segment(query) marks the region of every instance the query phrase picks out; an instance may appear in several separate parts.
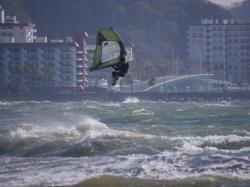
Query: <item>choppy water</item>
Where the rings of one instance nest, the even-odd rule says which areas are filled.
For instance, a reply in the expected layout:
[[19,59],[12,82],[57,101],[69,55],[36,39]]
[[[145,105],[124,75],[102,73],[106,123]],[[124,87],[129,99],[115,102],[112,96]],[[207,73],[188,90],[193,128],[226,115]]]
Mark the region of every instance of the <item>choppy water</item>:
[[92,101],[72,102],[0,102],[0,186],[66,186],[70,185],[85,186],[199,186],[250,186],[250,102],[190,103],[173,103],[142,101],[135,98],[129,98],[120,103],[110,102],[96,102]]

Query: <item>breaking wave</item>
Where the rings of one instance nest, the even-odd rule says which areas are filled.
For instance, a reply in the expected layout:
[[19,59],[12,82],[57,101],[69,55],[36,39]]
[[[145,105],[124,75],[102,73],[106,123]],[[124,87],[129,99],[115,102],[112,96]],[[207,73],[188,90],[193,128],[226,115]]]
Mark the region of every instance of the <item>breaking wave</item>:
[[144,115],[149,116],[154,115],[154,113],[147,110],[144,108],[140,108],[142,109],[134,110],[132,113],[132,114],[137,116]]
[[[97,102],[53,103],[5,103],[0,106],[1,111],[0,132],[0,186],[67,186],[76,184],[76,186],[119,186],[199,186],[236,186],[247,187],[250,183],[250,135],[248,115],[249,109],[246,103],[243,108],[236,103],[232,103],[239,108],[230,107],[231,103],[222,103],[223,106],[191,103],[156,103],[127,99],[122,103],[114,103],[110,102],[104,103]],[[242,114],[235,121],[227,116],[238,111]],[[221,117],[216,111],[224,112],[226,118]],[[211,116],[215,117],[212,122],[206,118]],[[140,104],[125,104],[138,102]],[[215,128],[205,128],[211,125]],[[187,129],[186,133],[180,132]],[[191,121],[187,125],[186,121]],[[195,128],[200,128],[197,132]]]
[[129,97],[125,99],[122,103],[135,103],[133,104],[138,103],[141,101],[137,98],[135,97],[134,97]]
[[[135,131],[121,130],[110,128],[105,124],[91,117],[84,116],[77,125],[55,124],[51,125],[25,124],[25,123],[9,129],[0,131],[0,155],[25,156],[67,156],[74,157],[96,155],[111,155],[136,154],[141,153],[150,154],[154,154],[165,151],[179,151],[186,154],[198,154],[209,151],[211,152],[215,151],[232,154],[237,151],[248,150],[250,147],[250,139],[249,132],[245,132],[241,135],[234,134],[234,135],[219,136],[215,135],[202,137],[198,136],[182,137],[160,136],[156,134],[145,134]],[[144,108],[133,112],[136,115],[149,115]]]
[[[136,180],[143,182],[148,182],[169,184],[175,185],[179,183],[183,185],[185,181],[196,186],[201,186],[207,184],[212,184],[217,186],[221,184],[225,185],[225,181],[230,181],[234,184],[244,184],[246,186],[250,180],[249,171],[250,165],[249,156],[250,150],[247,148],[231,152],[218,150],[210,148],[204,148],[204,150],[198,154],[190,154],[180,151],[164,151],[160,153],[151,155],[143,154],[134,154],[115,156],[101,156],[76,158],[68,157],[27,158],[5,157],[0,159],[0,173],[4,173],[1,178],[10,178],[16,180],[6,180],[6,186],[22,186],[31,185],[58,186],[75,184],[90,186],[86,184],[97,184],[93,181],[97,178],[105,180],[102,176],[117,176],[109,178],[117,181],[117,177],[121,180],[134,180],[132,184],[137,184]],[[85,182],[80,183],[81,180]],[[199,183],[200,180],[204,182]]]
[[[218,186],[220,184],[230,184],[229,180],[238,186],[245,186],[250,179],[249,173],[250,171],[250,137],[246,135],[242,136],[237,135],[194,137],[173,137],[152,135],[129,131],[112,129],[105,124],[93,118],[86,117],[82,120],[80,125],[68,127],[60,126],[48,128],[23,124],[23,126],[1,133],[0,140],[1,138],[0,149],[1,153],[0,162],[0,171],[1,175],[0,185],[9,186],[25,186],[29,185],[58,186],[65,186],[78,183],[78,185],[95,186],[95,181],[101,181],[105,183],[106,177],[98,178],[101,176],[113,176],[109,180],[122,181],[129,185],[122,186],[131,186],[126,181],[133,181],[133,184],[143,184],[149,182],[152,186],[160,184],[173,185],[190,183],[191,187],[194,181],[197,187],[208,184],[211,186]],[[119,186],[116,182],[113,186]]]

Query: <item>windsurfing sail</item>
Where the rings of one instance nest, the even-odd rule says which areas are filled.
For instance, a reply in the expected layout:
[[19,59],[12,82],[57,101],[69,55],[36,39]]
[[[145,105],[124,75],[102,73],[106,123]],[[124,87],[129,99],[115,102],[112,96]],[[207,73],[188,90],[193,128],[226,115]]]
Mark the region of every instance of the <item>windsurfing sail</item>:
[[107,28],[103,29],[100,29],[97,34],[96,48],[92,66],[91,66],[90,70],[92,71],[109,67],[120,64],[124,59],[126,55],[126,51],[122,40],[119,34],[112,28]]

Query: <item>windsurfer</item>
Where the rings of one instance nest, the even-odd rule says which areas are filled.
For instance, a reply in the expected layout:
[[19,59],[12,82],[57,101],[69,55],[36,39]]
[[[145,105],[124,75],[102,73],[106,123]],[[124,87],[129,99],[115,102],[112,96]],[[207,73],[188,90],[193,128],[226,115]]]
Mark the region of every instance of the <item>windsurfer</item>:
[[121,63],[118,64],[113,66],[113,67],[115,71],[112,72],[112,86],[114,86],[117,82],[119,78],[120,77],[124,77],[127,73],[129,68],[129,64],[126,60],[126,57],[124,57],[121,59]]
[[90,69],[92,71],[107,68],[112,67],[115,69],[112,73],[112,86],[114,86],[117,82],[119,78],[119,77],[123,77],[127,74],[129,67],[129,61],[130,57],[126,55],[130,53],[125,49],[124,44],[119,34],[112,28],[106,28],[102,29],[99,29],[97,35],[97,39],[95,51],[95,55],[93,59],[93,63]]

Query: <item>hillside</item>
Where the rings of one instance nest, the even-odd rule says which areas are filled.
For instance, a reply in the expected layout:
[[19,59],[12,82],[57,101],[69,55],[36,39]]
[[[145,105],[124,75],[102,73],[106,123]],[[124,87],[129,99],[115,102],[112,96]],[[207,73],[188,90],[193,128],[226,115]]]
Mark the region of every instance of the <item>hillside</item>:
[[26,5],[27,5],[25,1],[24,3],[24,0],[0,0],[0,4],[3,8],[7,10],[8,14],[15,15],[19,18],[21,18],[22,21],[29,21],[31,20],[29,15],[26,9],[27,8]]
[[240,19],[244,20],[246,22],[250,22],[250,0],[245,0],[244,2],[237,5],[232,9],[232,12]]
[[7,5],[6,8],[13,12],[13,9],[17,11],[17,15],[26,20],[30,19],[37,24],[39,35],[47,35],[51,37],[64,37],[78,31],[87,31],[94,38],[97,29],[103,27],[114,27],[118,29],[126,42],[129,43],[133,42],[136,47],[136,57],[139,62],[149,61],[156,61],[169,58],[170,54],[170,46],[174,47],[183,57],[185,53],[185,33],[186,25],[199,22],[201,18],[208,17],[229,17],[230,13],[214,4],[208,2],[204,0],[115,0],[76,0],[72,1],[68,0],[0,0],[0,4]]

